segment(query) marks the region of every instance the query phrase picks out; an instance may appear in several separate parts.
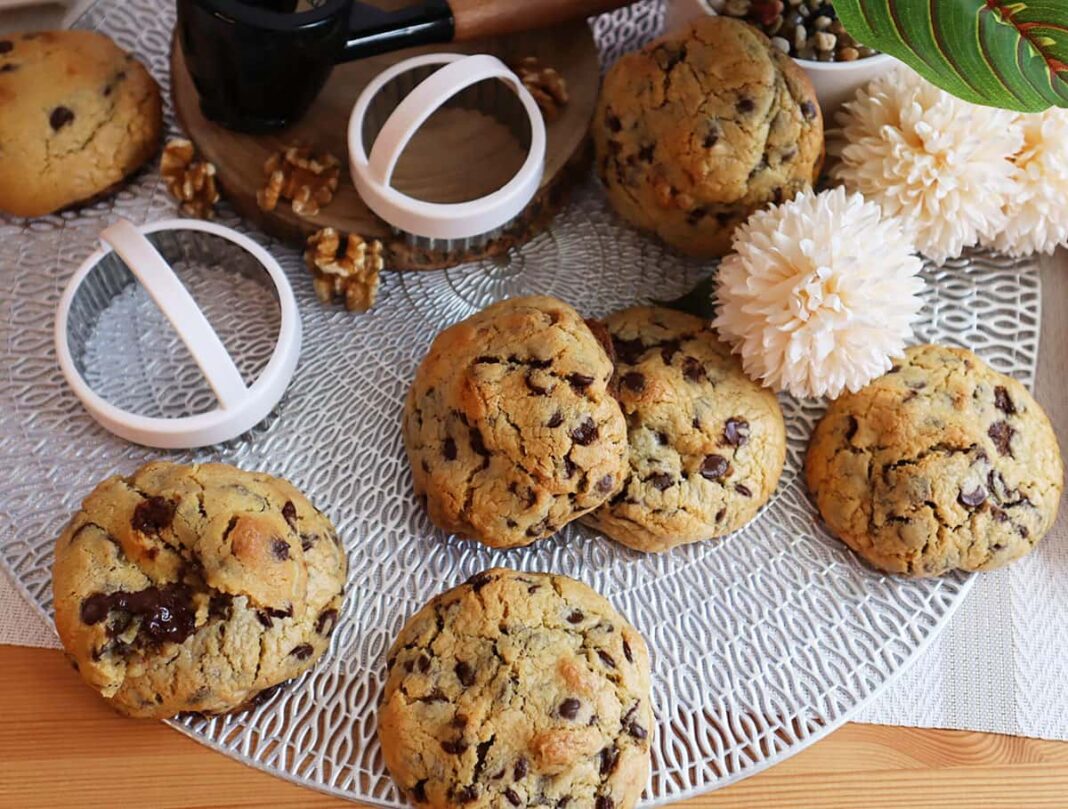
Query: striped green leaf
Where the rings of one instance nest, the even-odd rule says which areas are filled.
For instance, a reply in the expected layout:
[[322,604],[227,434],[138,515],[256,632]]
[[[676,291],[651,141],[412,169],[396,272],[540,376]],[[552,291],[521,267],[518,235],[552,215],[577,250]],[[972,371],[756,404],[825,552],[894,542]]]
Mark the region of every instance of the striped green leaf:
[[1001,0],[835,0],[835,8],[843,25],[859,42],[899,58],[937,85],[966,100],[985,105],[1036,113],[1051,106],[1068,107],[1068,0],[1030,0],[1026,2],[1005,2]]

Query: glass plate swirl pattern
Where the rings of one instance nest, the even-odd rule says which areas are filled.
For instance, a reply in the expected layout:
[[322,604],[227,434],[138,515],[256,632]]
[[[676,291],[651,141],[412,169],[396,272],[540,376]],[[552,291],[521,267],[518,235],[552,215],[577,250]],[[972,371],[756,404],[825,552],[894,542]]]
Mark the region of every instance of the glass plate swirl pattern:
[[[427,273],[387,274],[376,309],[362,317],[318,305],[298,253],[251,233],[281,259],[297,291],[306,334],[302,361],[287,396],[265,423],[229,444],[194,453],[170,453],[178,461],[213,459],[286,476],[334,518],[350,553],[349,597],[330,652],[318,667],[250,713],[228,718],[179,720],[175,727],[223,753],[301,784],[379,806],[404,806],[384,769],[375,733],[375,707],[383,680],[385,651],[407,615],[432,595],[491,565],[560,572],[583,580],[607,596],[643,632],[653,650],[656,720],[646,806],[665,803],[745,777],[808,745],[846,720],[925,647],[970,589],[967,577],[911,582],[876,575],[821,530],[798,473],[808,435],[822,408],[818,402],[782,398],[790,433],[787,468],[775,497],[752,524],[724,540],[695,544],[663,555],[643,557],[575,525],[528,549],[501,552],[442,536],[413,497],[399,429],[402,400],[417,363],[437,330],[506,295],[553,293],[593,316],[651,297],[670,298],[685,291],[710,268],[678,257],[620,225],[592,180],[581,186],[550,230],[504,260]],[[132,469],[158,453],[121,442],[93,423],[61,380],[51,343],[51,319],[61,288],[79,262],[95,248],[97,230],[120,214],[139,223],[175,214],[156,170],[145,170],[112,199],[83,210],[26,222],[0,219],[0,559],[27,597],[49,616],[51,546],[68,516],[99,478]],[[927,273],[926,305],[916,338],[970,346],[998,368],[1032,385],[1038,345],[1040,286],[1034,266],[976,253]],[[111,349],[116,366],[148,369],[126,384],[142,386],[143,400],[166,412],[194,406],[145,360],[170,351],[146,300],[131,290],[116,298],[116,318],[103,320],[91,343]],[[174,8],[148,0],[100,0],[79,24],[105,31],[144,60],[165,86]],[[647,40],[659,27],[663,8],[656,2],[640,2],[593,22],[606,62]],[[210,313],[225,334],[228,307],[216,305]],[[254,355],[271,330],[245,335]],[[240,229],[241,223],[224,207],[220,220]],[[225,294],[240,298],[243,287],[234,282]]]

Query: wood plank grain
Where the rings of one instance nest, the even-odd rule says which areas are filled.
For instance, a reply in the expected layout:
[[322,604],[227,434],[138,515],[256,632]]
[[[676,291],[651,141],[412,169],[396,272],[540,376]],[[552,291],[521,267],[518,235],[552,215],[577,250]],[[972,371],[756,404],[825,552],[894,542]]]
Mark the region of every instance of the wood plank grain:
[[[61,806],[108,807],[125,804],[164,809],[212,807],[350,807],[354,804],[298,787],[217,754],[159,723],[129,720],[115,714],[82,683],[58,651],[0,646],[0,665],[4,686],[0,693],[0,806],[30,809]],[[969,732],[926,730],[849,724],[816,745],[773,768],[740,783],[678,804],[689,809],[858,809],[887,809],[894,807],[954,809],[1046,807],[1060,809],[1068,805],[1068,744]]]

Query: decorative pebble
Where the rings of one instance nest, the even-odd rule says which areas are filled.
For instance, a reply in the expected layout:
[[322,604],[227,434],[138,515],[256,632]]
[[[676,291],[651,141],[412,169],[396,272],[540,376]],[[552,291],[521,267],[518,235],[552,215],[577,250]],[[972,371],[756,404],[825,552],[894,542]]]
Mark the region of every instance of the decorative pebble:
[[744,19],[762,30],[782,52],[799,59],[817,60],[823,62],[843,61],[847,62],[876,55],[877,51],[861,45],[846,31],[830,0],[705,0],[711,9],[724,15]]

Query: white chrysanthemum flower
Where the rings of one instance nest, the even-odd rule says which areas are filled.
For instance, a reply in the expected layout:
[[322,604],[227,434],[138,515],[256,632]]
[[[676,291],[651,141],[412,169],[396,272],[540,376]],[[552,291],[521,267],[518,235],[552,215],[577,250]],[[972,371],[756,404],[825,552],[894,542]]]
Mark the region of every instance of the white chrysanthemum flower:
[[993,238],[985,238],[984,243],[1006,254],[1017,257],[1037,252],[1052,253],[1059,245],[1068,245],[1068,217],[1066,205],[1068,198],[1068,110],[1054,108],[1042,113],[1020,115],[1017,119],[1023,133],[1023,147],[1013,160],[1013,179],[1016,185],[1003,206],[1008,221]]
[[809,191],[782,205],[757,212],[733,234],[734,252],[721,261],[717,279],[718,313],[713,324],[741,357],[746,374],[770,387],[800,396],[837,396],[844,390],[856,391],[891,368],[891,357],[901,354],[921,305],[922,263],[896,220],[884,218],[878,205],[840,187],[817,195]]
[[921,253],[940,264],[985,238],[993,238],[1007,223],[1003,205],[1014,190],[1012,156],[1020,149],[1023,138],[1016,113],[970,104],[942,90],[903,66],[878,77],[839,112],[837,118],[846,142],[833,173],[850,191],[858,191],[879,204],[885,215],[897,217]]

